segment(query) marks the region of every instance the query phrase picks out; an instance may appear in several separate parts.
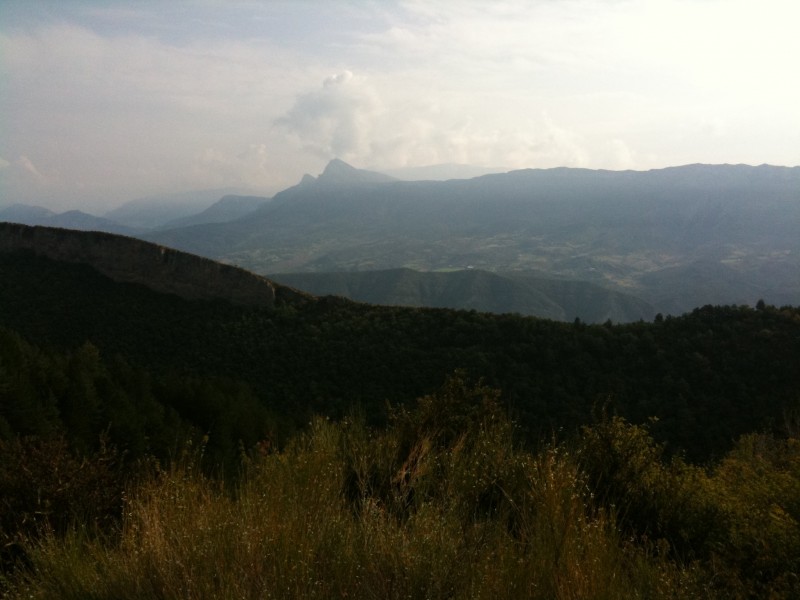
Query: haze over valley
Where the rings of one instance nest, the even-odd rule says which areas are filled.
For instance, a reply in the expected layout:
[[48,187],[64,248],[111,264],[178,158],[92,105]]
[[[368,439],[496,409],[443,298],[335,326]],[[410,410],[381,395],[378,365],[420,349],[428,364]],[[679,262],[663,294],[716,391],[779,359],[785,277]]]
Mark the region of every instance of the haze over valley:
[[642,172],[575,169],[529,169],[444,181],[402,181],[388,175],[355,168],[335,158],[317,178],[307,173],[299,183],[271,197],[226,194],[211,202],[222,191],[134,201],[98,217],[75,211],[60,213],[18,205],[0,211],[0,220],[126,234],[238,266],[317,295],[340,295],[366,302],[415,306],[435,306],[518,313],[570,321],[577,318],[588,322],[650,320],[658,313],[676,315],[707,304],[754,304],[762,298],[777,304],[796,304],[800,298],[800,168],[736,165],[693,165]]

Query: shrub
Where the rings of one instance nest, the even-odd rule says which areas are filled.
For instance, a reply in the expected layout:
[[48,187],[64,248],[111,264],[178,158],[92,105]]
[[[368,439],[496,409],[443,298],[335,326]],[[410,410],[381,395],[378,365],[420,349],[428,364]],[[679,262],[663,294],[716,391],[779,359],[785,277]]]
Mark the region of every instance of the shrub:
[[711,484],[711,493],[716,504],[724,510],[730,533],[725,542],[715,548],[715,585],[732,596],[756,593],[758,597],[800,598],[800,441],[793,438],[779,439],[763,434],[750,434],[741,438],[730,453],[714,468]]
[[688,464],[678,457],[667,460],[664,456],[664,447],[655,443],[644,427],[630,424],[617,416],[596,425],[583,428],[580,443],[580,463],[588,478],[588,486],[594,495],[597,504],[613,511],[623,532],[641,542],[652,543],[654,548],[666,548],[676,558],[686,561],[708,558],[710,551],[726,538],[726,523],[722,511],[707,494],[707,478],[703,469]]
[[[459,429],[431,426],[438,421],[408,412],[399,427],[381,432],[367,430],[356,419],[341,424],[315,418],[308,432],[296,437],[283,450],[252,457],[234,491],[203,474],[192,455],[135,483],[127,493],[120,540],[91,538],[74,528],[63,537],[48,536],[28,546],[32,569],[16,575],[9,597],[82,599],[211,598],[298,598],[421,599],[468,598],[600,599],[690,597],[690,573],[621,540],[610,512],[593,508],[578,461],[562,447],[547,447],[535,455],[514,447],[509,421],[480,410]],[[348,498],[348,482],[356,481],[357,498]],[[423,413],[438,408],[421,403]]]
[[22,556],[22,547],[31,539],[43,534],[63,535],[71,526],[80,526],[95,531],[111,532],[119,521],[123,486],[123,474],[119,455],[115,449],[106,445],[102,440],[98,451],[88,456],[82,456],[75,453],[62,436],[47,438],[26,437],[0,441],[0,541],[3,551],[0,555],[2,571],[10,569],[15,561]]

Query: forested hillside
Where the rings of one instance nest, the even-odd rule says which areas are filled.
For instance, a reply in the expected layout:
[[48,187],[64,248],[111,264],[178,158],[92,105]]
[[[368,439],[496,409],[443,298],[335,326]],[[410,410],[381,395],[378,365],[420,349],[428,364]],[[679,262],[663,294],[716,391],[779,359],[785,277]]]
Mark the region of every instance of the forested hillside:
[[[109,363],[118,358],[153,373],[225,378],[247,386],[264,408],[303,424],[313,412],[337,417],[360,405],[373,420],[381,421],[386,402],[404,403],[436,388],[448,374],[459,368],[503,391],[503,400],[524,428],[536,435],[577,428],[603,409],[641,423],[656,416],[653,433],[672,447],[700,460],[725,451],[738,435],[757,429],[781,429],[788,414],[797,407],[800,384],[800,319],[796,308],[703,307],[683,316],[622,325],[590,325],[466,311],[372,306],[331,298],[296,306],[286,305],[273,308],[239,307],[220,301],[189,301],[152,291],[140,285],[114,282],[84,265],[62,263],[25,254],[5,254],[0,257],[0,325],[13,330],[30,343],[59,352],[73,352],[88,342]],[[201,429],[213,426],[186,407],[185,418],[197,418]],[[230,438],[240,436],[233,422]]]

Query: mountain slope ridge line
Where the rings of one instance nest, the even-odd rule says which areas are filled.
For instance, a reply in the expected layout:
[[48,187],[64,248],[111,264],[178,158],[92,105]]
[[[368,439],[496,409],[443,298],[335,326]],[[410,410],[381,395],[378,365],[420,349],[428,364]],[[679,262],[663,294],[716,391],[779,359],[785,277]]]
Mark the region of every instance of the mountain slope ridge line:
[[314,300],[313,296],[279,284],[241,268],[134,238],[100,232],[91,232],[7,223],[0,223],[0,252],[29,252],[58,261],[87,264],[114,281],[140,284],[158,292],[174,294],[188,300],[224,300],[238,305],[270,308],[283,303],[303,303]]

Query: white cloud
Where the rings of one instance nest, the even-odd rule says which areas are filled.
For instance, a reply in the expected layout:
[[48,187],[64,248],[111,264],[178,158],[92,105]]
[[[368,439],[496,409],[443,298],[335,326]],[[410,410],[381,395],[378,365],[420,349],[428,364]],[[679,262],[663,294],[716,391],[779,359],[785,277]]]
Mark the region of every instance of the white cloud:
[[[507,0],[503,2],[410,0],[388,3],[295,3],[203,2],[175,8],[169,3],[146,3],[108,9],[68,3],[49,4],[47,21],[38,22],[34,8],[22,27],[0,18],[0,124],[4,179],[16,168],[21,176],[5,188],[19,199],[41,199],[42,194],[84,202],[120,202],[132,196],[206,186],[277,187],[294,184],[304,172],[317,173],[335,155],[356,165],[383,168],[457,162],[512,168],[566,165],[611,168],[649,168],[689,162],[735,162],[800,164],[800,81],[794,74],[800,50],[797,4],[792,0]],[[29,156],[32,172],[10,159]]]
[[233,187],[246,187],[262,193],[273,193],[279,190],[280,186],[276,184],[276,180],[287,186],[295,181],[281,181],[275,170],[276,166],[274,158],[265,144],[251,144],[239,151],[225,152],[210,147],[205,149],[195,157],[186,185],[193,184],[202,188]]
[[[277,182],[285,183],[285,174],[269,183],[252,157],[242,158],[243,149],[268,144],[272,120],[289,105],[296,89],[309,77],[280,49],[269,45],[228,42],[174,46],[143,36],[106,37],[74,25],[56,25],[33,31],[1,35],[2,67],[9,84],[0,97],[0,110],[13,117],[4,122],[5,135],[0,140],[0,153],[33,157],[38,174],[45,173],[64,188],[43,199],[44,190],[23,185],[21,180],[5,188],[17,201],[66,199],[83,203],[119,202],[134,196],[203,186],[205,181],[224,179],[226,185],[273,189]],[[202,148],[217,148],[226,154],[227,168],[207,173],[197,168],[196,159]]]
[[320,89],[300,94],[291,108],[274,123],[300,142],[302,148],[324,158],[339,157],[343,159],[358,158],[368,151],[370,139],[375,133],[375,124],[382,110],[382,103],[377,94],[365,78],[355,76],[349,71],[344,71],[324,79]]
[[34,199],[59,187],[59,180],[49,173],[45,176],[28,156],[22,155],[10,161],[0,157],[0,204],[12,204],[18,202],[17,190],[27,190],[31,195],[28,199]]
[[532,166],[580,166],[588,163],[589,157],[578,135],[559,125],[542,110],[538,117],[510,118],[499,106],[495,116],[480,113],[481,106],[471,104],[451,95],[433,90],[423,98],[415,99],[397,89],[400,83],[386,78],[376,81],[345,71],[325,79],[316,90],[300,94],[289,111],[276,121],[276,125],[293,139],[296,146],[326,159],[337,157],[378,168],[392,168],[451,162],[517,168]]
[[636,166],[635,154],[631,149],[626,142],[620,139],[610,139],[606,145],[605,162],[602,166],[605,168],[616,170],[630,169]]
[[33,163],[28,157],[23,155],[18,158],[14,163],[14,165],[22,169],[26,174],[34,179],[38,183],[42,184],[47,183],[47,178],[39,172],[39,171]]
[[[583,143],[587,166],[606,166],[608,147],[614,140],[625,139],[636,169],[700,159],[706,162],[759,162],[759,156],[784,156],[780,164],[800,164],[800,151],[768,124],[781,122],[785,132],[800,130],[800,79],[791,76],[800,50],[800,36],[795,35],[800,9],[790,0],[766,0],[763,4],[745,0],[662,0],[609,2],[574,0],[565,2],[408,2],[403,5],[413,14],[386,36],[370,35],[376,53],[383,61],[398,55],[413,88],[425,87],[429,94],[449,92],[462,98],[483,125],[535,135],[538,128],[528,128],[524,116],[545,110],[560,126],[573,132]],[[689,135],[679,140],[673,133],[699,121],[705,123],[702,131],[728,136],[727,145],[704,145],[699,157],[697,141]],[[747,115],[767,105],[772,115],[755,124]],[[744,143],[730,144],[734,135]]]

